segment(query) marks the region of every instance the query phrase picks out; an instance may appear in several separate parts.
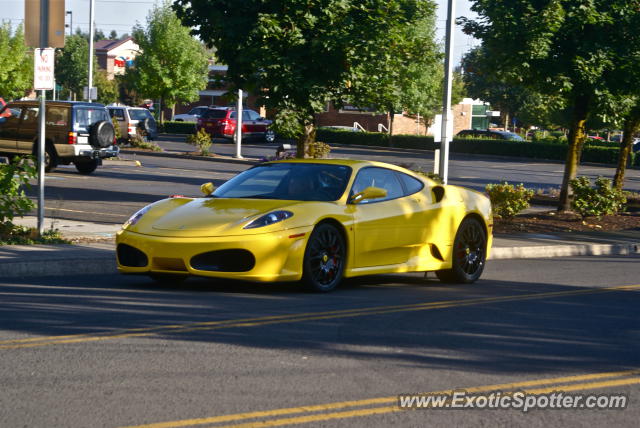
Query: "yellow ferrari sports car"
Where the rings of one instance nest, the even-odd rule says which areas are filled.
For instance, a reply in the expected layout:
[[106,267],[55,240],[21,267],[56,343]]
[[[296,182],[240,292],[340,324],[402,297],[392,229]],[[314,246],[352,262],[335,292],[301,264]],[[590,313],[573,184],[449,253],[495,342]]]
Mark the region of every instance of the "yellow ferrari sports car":
[[136,212],[116,235],[118,271],[128,274],[147,274],[159,280],[182,279],[190,275],[265,282],[276,281],[301,281],[313,290],[324,292],[332,290],[346,277],[385,273],[432,271],[443,281],[469,283],[476,281],[482,273],[492,242],[492,216],[489,199],[479,192],[451,185],[443,185],[401,167],[379,162],[331,159],[298,159],[263,163],[244,171],[214,190],[212,183],[202,185],[204,198],[173,197],[155,202]]

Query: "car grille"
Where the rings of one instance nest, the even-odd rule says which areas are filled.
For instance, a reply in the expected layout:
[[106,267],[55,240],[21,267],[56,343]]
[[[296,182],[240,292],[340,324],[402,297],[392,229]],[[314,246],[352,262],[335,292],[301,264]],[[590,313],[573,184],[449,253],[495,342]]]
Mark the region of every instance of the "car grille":
[[203,253],[192,257],[190,263],[193,269],[205,271],[236,272],[244,272],[249,271],[255,267],[255,257],[251,252],[241,249],[231,249],[229,250],[220,250]]
[[147,266],[148,262],[147,256],[141,251],[133,247],[126,244],[119,244],[117,247],[117,255],[118,261],[122,266],[133,267],[143,267]]

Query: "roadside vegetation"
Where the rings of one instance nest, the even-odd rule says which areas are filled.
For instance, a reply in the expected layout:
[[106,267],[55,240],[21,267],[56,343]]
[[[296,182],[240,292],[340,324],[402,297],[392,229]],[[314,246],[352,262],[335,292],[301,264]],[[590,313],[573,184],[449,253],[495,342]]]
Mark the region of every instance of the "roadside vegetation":
[[0,164],[0,245],[17,244],[51,244],[68,243],[56,229],[47,230],[39,237],[36,229],[15,225],[12,221],[17,217],[21,217],[27,214],[34,208],[34,203],[26,196],[25,189],[30,187],[30,180],[37,178],[37,172],[30,157],[20,158],[16,157],[10,164]]

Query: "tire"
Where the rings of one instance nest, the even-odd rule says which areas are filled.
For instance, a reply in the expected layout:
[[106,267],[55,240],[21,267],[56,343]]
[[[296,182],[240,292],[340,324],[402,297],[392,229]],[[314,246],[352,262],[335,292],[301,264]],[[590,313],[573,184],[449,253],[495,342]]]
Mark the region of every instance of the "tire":
[[442,282],[451,283],[473,283],[481,276],[486,262],[487,246],[487,238],[484,229],[481,224],[477,219],[469,217],[463,220],[459,227],[455,237],[452,252],[452,269],[436,271],[436,275]]
[[[53,171],[57,167],[59,163],[59,159],[56,151],[52,144],[46,142],[45,148],[45,152],[44,161],[45,169],[44,167],[46,173]],[[38,142],[36,141],[34,146],[33,153],[35,157],[36,167],[38,160]]]
[[84,161],[80,161],[74,162],[74,164],[76,168],[79,173],[84,175],[88,175],[94,172],[99,164],[99,160],[91,159],[93,160]]
[[306,286],[313,291],[318,292],[328,292],[337,287],[342,280],[346,258],[346,247],[344,239],[340,231],[334,226],[328,223],[322,223],[313,230],[308,241],[304,256],[303,267],[303,275],[302,279]]
[[106,148],[113,145],[115,137],[115,130],[112,123],[107,121],[100,121],[91,126],[89,138],[89,142],[93,148]]
[[187,275],[173,274],[153,273],[149,273],[149,277],[159,284],[168,286],[181,284],[187,277]]
[[144,120],[145,121],[138,123],[138,127],[143,131],[145,132],[142,134],[146,136],[148,140],[152,140],[157,131],[157,126],[154,120],[148,117]]

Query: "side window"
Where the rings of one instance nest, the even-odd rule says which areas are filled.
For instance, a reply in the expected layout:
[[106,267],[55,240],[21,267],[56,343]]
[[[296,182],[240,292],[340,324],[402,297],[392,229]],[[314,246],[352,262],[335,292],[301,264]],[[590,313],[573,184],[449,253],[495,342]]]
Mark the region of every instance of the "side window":
[[38,115],[39,107],[23,107],[22,118],[22,126],[35,127],[38,125]]
[[234,111],[230,113],[229,118],[232,119],[237,119],[237,113],[238,112]]
[[243,121],[248,121],[253,120],[250,116],[250,115],[249,111],[246,111],[246,110],[241,113],[243,113],[242,116]]
[[249,120],[258,120],[260,119],[260,115],[256,112],[252,110],[247,110],[247,112],[249,116]]
[[66,127],[68,124],[68,109],[61,107],[47,107],[46,112],[46,121],[48,126],[62,127]]
[[360,170],[354,182],[350,195],[351,196],[362,191],[368,187],[377,187],[387,190],[387,197],[371,200],[365,200],[360,203],[379,202],[402,197],[404,192],[401,184],[395,172],[384,168],[374,167],[368,167]]
[[18,108],[6,106],[0,110],[0,124],[7,128],[12,127],[18,128],[17,127],[19,123],[20,119],[21,111],[19,107]]
[[411,195],[418,192],[423,189],[424,185],[421,181],[404,173],[399,172],[397,173],[400,178],[404,186],[405,193],[403,194],[406,196]]

